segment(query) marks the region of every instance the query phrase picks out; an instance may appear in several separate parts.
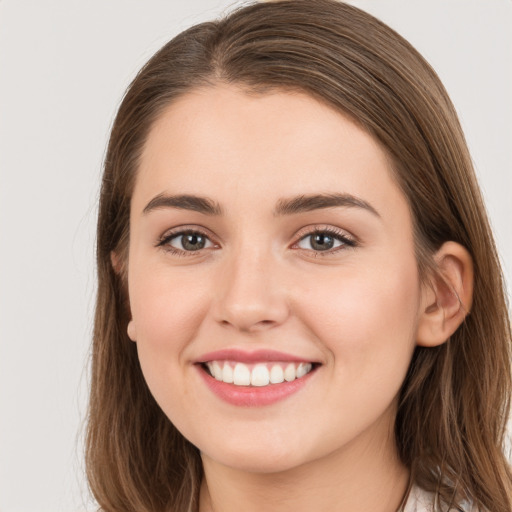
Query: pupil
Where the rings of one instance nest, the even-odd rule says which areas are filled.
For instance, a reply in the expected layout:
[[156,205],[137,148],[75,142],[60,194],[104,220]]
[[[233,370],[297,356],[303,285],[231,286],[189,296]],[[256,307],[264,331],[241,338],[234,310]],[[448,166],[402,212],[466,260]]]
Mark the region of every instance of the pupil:
[[203,248],[205,244],[204,238],[200,235],[192,234],[183,236],[183,247],[188,250],[198,250]]
[[312,245],[314,249],[323,250],[327,250],[333,247],[333,239],[331,236],[322,234],[318,234],[314,236]]

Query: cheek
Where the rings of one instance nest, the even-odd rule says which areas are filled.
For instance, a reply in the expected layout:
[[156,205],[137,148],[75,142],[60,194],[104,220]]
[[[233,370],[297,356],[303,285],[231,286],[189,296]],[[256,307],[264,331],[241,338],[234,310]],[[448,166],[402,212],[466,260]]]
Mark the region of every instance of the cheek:
[[[194,404],[194,397],[190,394],[185,373],[188,367],[187,348],[195,338],[208,307],[208,288],[186,276],[172,275],[168,270],[155,268],[149,269],[132,265],[135,269],[129,277],[130,301],[132,316],[136,331],[136,341],[139,360],[144,377],[155,400],[167,414],[177,414],[179,418],[185,417],[194,420]],[[188,414],[182,414],[187,408]],[[177,418],[169,417],[172,421]]]
[[132,316],[137,332],[137,341],[146,344],[150,344],[163,350],[170,347],[174,352],[176,347],[180,346],[193,338],[200,323],[198,319],[202,317],[208,308],[208,291],[204,284],[185,275],[181,276],[169,275],[169,272],[141,271],[131,276],[129,293]]
[[323,278],[305,282],[307,290],[300,294],[304,299],[297,302],[301,316],[320,341],[324,344],[338,364],[344,365],[361,375],[364,365],[377,366],[386,363],[392,366],[402,366],[408,363],[414,345],[420,292],[415,260],[407,261],[403,258],[399,261],[380,260],[380,265],[360,265],[337,270],[335,276],[326,273]]
[[[134,271],[129,277],[130,306],[136,333],[137,350],[142,371],[149,387],[156,400],[165,411],[174,410],[187,392],[183,387],[183,372],[187,365],[187,348],[196,337],[208,306],[208,288],[202,283],[187,276],[173,275],[167,270],[155,268],[150,269],[133,265]],[[183,391],[179,393],[169,393],[169,389],[179,388]]]

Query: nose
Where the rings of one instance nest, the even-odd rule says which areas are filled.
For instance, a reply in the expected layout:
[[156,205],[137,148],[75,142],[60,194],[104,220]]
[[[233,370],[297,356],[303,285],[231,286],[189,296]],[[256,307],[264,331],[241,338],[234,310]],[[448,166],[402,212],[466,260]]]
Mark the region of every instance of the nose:
[[279,266],[269,251],[255,251],[254,247],[245,251],[241,249],[224,261],[222,271],[218,274],[219,284],[216,291],[215,310],[216,321],[225,327],[230,327],[241,332],[253,333],[273,328],[283,323],[289,315],[289,310],[285,288]]

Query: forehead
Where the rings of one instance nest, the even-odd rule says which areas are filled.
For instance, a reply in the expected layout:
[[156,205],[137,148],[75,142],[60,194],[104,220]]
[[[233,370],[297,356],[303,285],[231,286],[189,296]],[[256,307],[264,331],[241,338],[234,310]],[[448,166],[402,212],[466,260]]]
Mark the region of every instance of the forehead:
[[368,133],[342,114],[304,93],[281,91],[255,95],[233,86],[220,85],[194,90],[179,98],[164,110],[151,129],[140,160],[132,206],[140,210],[151,198],[160,193],[192,193],[215,197],[229,206],[252,204],[255,209],[270,207],[274,198],[302,194],[333,191],[365,196],[375,202],[380,203],[405,199],[394,182],[390,161],[383,149]]

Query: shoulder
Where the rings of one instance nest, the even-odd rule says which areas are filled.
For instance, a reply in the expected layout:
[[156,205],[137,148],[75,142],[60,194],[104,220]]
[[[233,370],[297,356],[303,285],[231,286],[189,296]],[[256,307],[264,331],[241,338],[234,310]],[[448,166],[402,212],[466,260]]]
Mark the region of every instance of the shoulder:
[[[403,509],[403,512],[436,512],[434,508],[435,498],[434,493],[428,492],[415,485],[412,488],[406,503]],[[471,503],[464,502],[461,509],[450,509],[454,512],[479,512]]]

